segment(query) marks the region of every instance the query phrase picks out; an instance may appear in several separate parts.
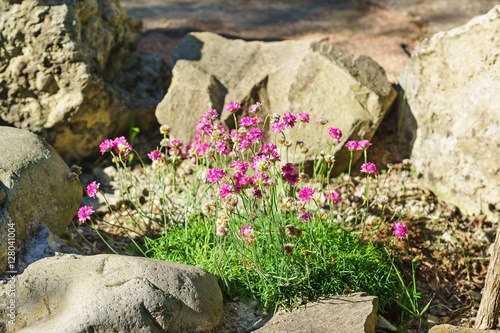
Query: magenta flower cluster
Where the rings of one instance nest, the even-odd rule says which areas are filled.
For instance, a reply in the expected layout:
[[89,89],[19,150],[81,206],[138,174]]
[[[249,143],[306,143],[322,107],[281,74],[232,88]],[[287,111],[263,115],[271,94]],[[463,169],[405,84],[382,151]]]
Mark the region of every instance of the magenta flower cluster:
[[395,222],[393,225],[394,230],[393,233],[398,239],[405,239],[408,233],[407,226],[400,222]]
[[348,141],[345,146],[351,151],[353,151],[358,150],[356,151],[364,150],[368,149],[372,144],[367,140],[362,140],[358,142],[353,140],[349,141]]
[[78,212],[78,217],[80,222],[82,223],[86,221],[88,219],[90,219],[90,217],[94,212],[93,208],[90,206],[81,206]]
[[132,149],[131,145],[128,143],[124,136],[118,137],[113,140],[107,139],[103,141],[100,145],[100,150],[103,156],[106,152],[113,150],[114,150],[116,154],[120,154],[123,156],[128,156],[128,155]]
[[87,188],[87,195],[92,198],[95,198],[96,193],[99,191],[100,183],[98,183],[95,181],[94,181],[88,185]]
[[375,175],[379,172],[378,171],[375,165],[376,164],[370,163],[366,163],[361,166],[361,173],[363,173]]

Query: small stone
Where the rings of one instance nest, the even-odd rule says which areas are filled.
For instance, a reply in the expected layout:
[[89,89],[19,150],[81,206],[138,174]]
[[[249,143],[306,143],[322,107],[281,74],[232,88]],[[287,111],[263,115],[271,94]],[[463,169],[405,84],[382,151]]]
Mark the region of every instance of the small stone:
[[439,318],[436,316],[432,315],[428,315],[426,321],[428,329],[432,328],[434,326],[439,324]]

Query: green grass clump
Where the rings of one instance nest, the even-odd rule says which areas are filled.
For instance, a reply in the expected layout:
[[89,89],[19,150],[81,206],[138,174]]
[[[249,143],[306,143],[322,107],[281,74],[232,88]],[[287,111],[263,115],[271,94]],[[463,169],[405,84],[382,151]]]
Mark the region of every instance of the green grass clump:
[[[214,228],[209,219],[200,214],[189,221],[188,229],[182,225],[176,225],[170,228],[167,234],[156,239],[146,239],[147,255],[156,259],[187,264],[203,268],[218,277],[225,297],[258,298],[266,308],[281,306],[292,307],[300,304],[302,300],[308,300],[323,295],[339,295],[360,291],[379,296],[382,305],[394,299],[397,277],[382,249],[361,241],[350,232],[344,229],[339,224],[318,223],[312,228],[302,221],[294,219],[294,225],[304,230],[301,237],[287,237],[294,248],[292,255],[284,254],[283,248],[279,243],[279,237],[272,237],[273,242],[267,242],[270,236],[256,231],[256,242],[250,247],[239,237],[227,237],[222,240],[213,233]],[[258,219],[253,222],[257,230],[264,230],[260,224]],[[272,229],[267,232],[278,234],[280,232]],[[315,248],[310,247],[313,243],[317,244]]]

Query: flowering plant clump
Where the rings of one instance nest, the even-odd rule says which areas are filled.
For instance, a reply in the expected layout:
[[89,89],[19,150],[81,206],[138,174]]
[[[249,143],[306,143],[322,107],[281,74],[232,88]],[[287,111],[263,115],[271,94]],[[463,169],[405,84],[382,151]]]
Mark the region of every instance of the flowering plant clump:
[[[138,250],[148,257],[197,265],[208,270],[219,278],[223,289],[230,295],[244,285],[252,296],[261,298],[264,304],[294,304],[297,298],[332,293],[343,293],[343,286],[356,282],[349,289],[378,292],[380,296],[389,297],[394,291],[394,281],[386,259],[373,246],[343,227],[341,221],[347,218],[334,211],[341,208],[349,194],[331,188],[331,174],[335,164],[335,152],[344,148],[342,132],[339,128],[328,128],[326,148],[320,150],[322,130],[328,121],[321,116],[316,124],[310,122],[310,116],[307,112],[266,115],[261,118],[262,105],[258,102],[250,106],[232,102],[227,104],[223,112],[232,113],[234,128],[228,129],[221,125],[219,113],[213,109],[205,111],[196,126],[196,134],[191,142],[182,142],[174,138],[170,127],[162,124],[160,131],[162,137],[158,148],[147,154],[151,167],[147,168],[142,160],[143,168],[149,172],[146,178],[154,179],[146,192],[129,183],[131,171],[124,162],[133,149],[124,137],[104,140],[99,147],[102,154],[110,153],[119,172],[123,195],[133,210],[134,233],[140,231],[144,235],[145,245],[135,244]],[[313,172],[308,174],[304,163],[309,152],[308,143],[300,140],[301,127],[316,126],[320,135]],[[365,154],[371,143],[366,140],[346,142],[345,146],[351,151],[351,161],[355,150],[363,150]],[[361,268],[376,265],[377,281],[386,281],[385,286],[374,286],[370,274],[361,273]],[[89,205],[81,208],[78,214],[80,221],[86,221],[94,211]],[[373,163],[364,162],[361,172],[374,175],[379,173]],[[87,188],[88,195],[94,198],[101,185],[93,181]],[[289,132],[292,127],[296,138],[291,138]]]

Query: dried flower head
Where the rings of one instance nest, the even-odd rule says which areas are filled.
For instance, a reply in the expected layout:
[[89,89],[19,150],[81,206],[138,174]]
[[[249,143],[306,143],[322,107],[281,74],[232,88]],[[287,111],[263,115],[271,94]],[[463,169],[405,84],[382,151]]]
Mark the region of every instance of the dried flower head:
[[294,245],[290,243],[286,243],[285,245],[284,243],[284,253],[289,255],[293,256]]
[[300,173],[299,176],[299,182],[303,182],[302,183],[309,181],[310,178],[308,174],[304,173]]
[[82,173],[82,168],[76,165],[73,165],[70,169],[70,171],[78,175],[81,175]]
[[324,220],[328,219],[328,215],[329,215],[325,210],[321,208],[317,213],[318,218],[322,220]]
[[316,124],[325,125],[328,123],[328,120],[321,116],[319,116],[317,121]]
[[305,147],[304,146],[301,150],[302,155],[303,154],[307,154],[309,152],[309,148]]
[[68,179],[72,181],[77,181],[79,179],[78,174],[77,174],[74,172],[70,172],[67,176]]
[[261,109],[261,105],[263,105],[259,102],[256,102],[256,104],[251,105],[247,111],[247,112],[252,113],[258,113]]
[[246,244],[251,246],[252,245],[254,244],[255,240],[255,233],[253,227],[253,225],[249,224],[247,225],[249,226],[243,226],[241,229],[241,234]]
[[294,236],[300,238],[302,235],[302,231],[301,229],[296,227],[291,224],[290,224],[285,227],[285,232],[289,237]]
[[160,128],[160,132],[165,138],[168,134],[169,135],[171,128],[170,130],[170,126],[166,125],[162,125]]
[[167,138],[163,138],[160,142],[160,145],[164,147],[165,147],[169,146],[170,142],[171,141]]
[[271,117],[270,119],[270,123],[273,124],[279,122],[281,117],[278,113],[274,113]]

